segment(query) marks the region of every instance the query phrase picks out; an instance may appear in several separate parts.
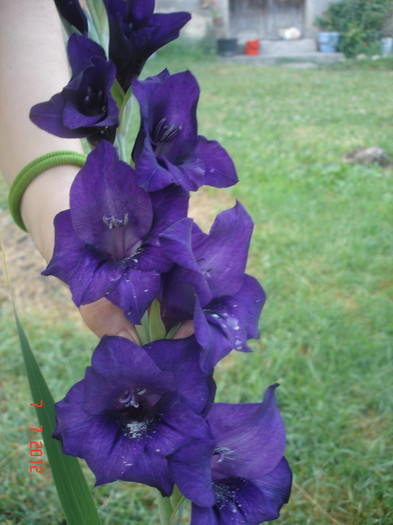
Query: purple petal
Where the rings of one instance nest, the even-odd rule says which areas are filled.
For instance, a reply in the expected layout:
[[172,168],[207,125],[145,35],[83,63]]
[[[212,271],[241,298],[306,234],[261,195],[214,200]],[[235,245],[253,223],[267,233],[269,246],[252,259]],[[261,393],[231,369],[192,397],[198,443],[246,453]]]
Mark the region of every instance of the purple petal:
[[111,302],[120,307],[130,322],[134,324],[140,324],[142,316],[148,307],[156,297],[158,293],[160,285],[160,275],[155,272],[142,272],[137,270],[129,269],[124,273],[122,278],[112,292],[106,296]]
[[[280,507],[289,501],[291,491],[292,479],[292,474],[286,458],[282,458],[281,460],[273,470],[262,478],[254,480],[253,482],[263,494],[265,502],[265,514],[278,517]],[[272,520],[276,518],[268,518]]]
[[[125,427],[125,431],[119,434],[119,427],[116,418],[105,414],[100,417],[89,416],[82,408],[82,404],[85,397],[84,385],[86,381],[81,381],[71,388],[64,400],[56,404],[56,413],[57,425],[53,435],[63,443],[63,453],[84,458],[89,466],[96,476],[96,485],[112,482],[116,480],[134,481],[158,488],[164,495],[169,496],[172,491],[173,484],[166,459],[158,454],[146,453],[145,445],[149,438],[149,430],[153,436],[154,428],[149,429],[145,423],[131,423]],[[102,450],[107,451],[103,457]]]
[[202,348],[201,366],[204,370],[208,370],[215,366],[217,362],[227,355],[233,349],[245,352],[251,351],[247,344],[247,339],[259,337],[258,322],[266,297],[265,293],[257,280],[250,276],[245,275],[243,284],[239,291],[233,296],[226,296],[214,299],[202,309],[198,300],[196,302],[194,316],[194,326],[196,339]]
[[139,183],[148,191],[155,191],[173,183],[179,184],[188,191],[195,190],[204,183],[205,165],[204,161],[193,153],[197,142],[197,129],[196,108],[199,96],[199,88],[195,78],[188,71],[169,76],[165,69],[159,76],[150,78],[143,82],[133,81],[134,92],[141,108],[141,128],[136,141],[133,153]]
[[173,225],[160,235],[160,244],[164,251],[172,260],[176,264],[181,267],[201,275],[202,273],[192,250],[192,242],[193,220],[189,218],[183,218]]
[[56,6],[60,14],[63,18],[77,29],[83,34],[87,35],[88,31],[88,24],[87,19],[78,1],[79,0],[55,0]]
[[71,213],[74,228],[79,237],[88,244],[93,245],[97,250],[109,254],[114,260],[120,260],[131,255],[139,246],[143,237],[147,234],[151,226],[153,217],[151,203],[149,197],[142,189],[138,187],[131,167],[118,159],[116,149],[104,140],[88,157],[85,165],[75,179],[70,192]]
[[103,118],[103,114],[94,115],[92,116],[81,113],[76,107],[74,103],[68,100],[65,105],[63,113],[63,121],[66,128],[70,130],[78,130],[81,128],[95,126]]
[[95,57],[90,65],[64,88],[64,96],[67,100],[63,112],[63,121],[66,128],[77,131],[86,128],[97,126],[118,126],[118,109],[116,104],[110,94],[110,89],[113,83],[115,76],[115,68],[113,64],[103,59]]
[[216,504],[208,509],[198,505],[195,500],[192,506],[192,512],[191,525],[209,525],[213,524],[224,525],[231,523],[242,525],[258,525],[267,521],[276,520],[279,516],[279,512],[283,504],[288,502],[291,488],[292,474],[286,461],[283,457],[274,470],[263,477],[261,482],[250,481],[243,478],[233,477],[214,483],[214,492],[216,499]]
[[132,85],[133,93],[137,99],[140,107],[141,115],[148,121],[150,103],[154,94],[159,87],[170,75],[168,69],[164,69],[162,72],[155,76],[149,77],[142,81],[138,81],[135,77],[133,80]]
[[161,316],[168,330],[180,322],[192,319],[195,305],[196,292],[194,287],[189,281],[189,272],[177,268],[163,275],[162,280],[162,284],[159,295],[159,299],[161,304]]
[[166,44],[178,38],[181,28],[192,18],[189,12],[176,12],[174,13],[165,13],[167,14],[156,13],[151,17],[150,24],[157,29],[151,44],[155,51],[157,50]]
[[131,259],[132,264],[131,268],[139,271],[148,272],[162,273],[168,271],[171,267],[173,263],[165,254],[159,246],[152,246],[147,244],[138,250],[137,254]]
[[[237,176],[233,162],[226,151],[216,141],[208,141],[203,137],[197,137],[197,126],[196,109],[199,96],[199,88],[195,78],[188,71],[169,76],[165,69],[159,76],[150,78],[143,82],[133,81],[134,91],[140,105],[142,122],[133,152],[133,158],[136,162],[138,179],[143,186],[150,191],[164,187],[169,181],[177,183],[188,191],[196,190],[205,183],[219,187],[227,187],[237,183]],[[156,156],[156,167],[151,168]]]
[[240,289],[233,297],[232,308],[236,303],[243,304],[247,311],[247,339],[257,339],[259,336],[258,322],[264,305],[266,300],[266,296],[265,292],[259,283],[253,276],[245,275],[242,287]]
[[203,272],[208,276],[208,283],[213,297],[218,297],[235,294],[239,290],[243,283],[249,245],[253,228],[253,221],[242,205],[238,202],[234,207],[217,215],[209,234],[194,249],[195,258],[198,260]]
[[92,366],[86,369],[85,391],[83,408],[91,415],[97,415],[105,409],[119,409],[118,394],[132,385],[136,387],[142,385],[148,392],[150,396],[175,391],[175,379],[171,371],[162,371],[150,357],[148,353],[138,345],[122,337],[113,337],[103,336],[92,357]]
[[220,516],[218,511],[212,506],[208,508],[204,507],[200,507],[194,504],[192,506],[191,520],[190,525],[225,525],[220,522]]
[[247,312],[247,306],[240,303],[236,304],[234,297],[226,296],[214,300],[205,307],[204,312],[210,328],[217,337],[224,337],[228,342],[231,348],[241,351],[250,351],[246,343],[247,339],[247,323],[248,319]]
[[166,456],[173,454],[178,449],[185,444],[196,439],[203,440],[210,437],[210,432],[205,420],[184,403],[174,394],[166,394],[155,407],[155,411],[157,415],[157,419],[164,423],[157,427],[155,433],[150,437],[149,448]]
[[158,143],[156,146],[156,155],[161,155],[160,150],[167,150],[169,134],[170,129],[174,135],[173,140],[169,142],[173,145],[173,152],[168,158],[171,160],[175,160],[196,145],[197,131],[197,125],[196,110],[200,92],[198,84],[195,78],[190,71],[184,71],[170,76],[163,82],[158,87],[151,98],[148,116],[147,114],[142,116],[148,118],[150,135],[154,142]]
[[[206,371],[213,369],[220,360],[222,359],[234,348],[240,349],[241,339],[241,334],[234,333],[234,341],[227,334],[228,330],[225,318],[221,319],[212,317],[212,315],[220,315],[216,313],[209,314],[201,308],[199,300],[196,300],[194,315],[194,322],[195,336],[199,344],[202,348],[200,363],[201,368]],[[225,325],[224,330],[219,324]],[[215,323],[220,319],[220,323]]]
[[[193,223],[191,219],[185,218],[176,223],[159,236],[160,244],[164,252],[178,265],[171,275],[171,280],[175,287],[170,286],[167,290],[164,290],[164,300],[167,309],[171,309],[169,304],[175,304],[179,301],[179,305],[183,305],[183,309],[193,308],[195,299],[190,297],[189,293],[194,297],[197,294],[202,304],[208,303],[212,297],[209,286],[209,282],[199,264],[192,250],[192,241]],[[191,291],[185,295],[181,298],[184,292],[184,286]],[[187,303],[192,300],[191,304],[184,304],[186,300]]]
[[117,70],[117,78],[124,91],[127,91],[133,77],[139,76],[147,59],[156,51],[165,44],[178,37],[180,29],[190,18],[189,13],[174,13],[159,15],[151,15],[154,4],[151,0],[146,1],[136,0],[126,2],[117,0],[104,0],[105,6],[107,10],[110,30],[109,53],[110,59],[115,63]]
[[[160,235],[160,243],[164,251],[177,265],[163,280],[163,288],[161,293],[163,317],[169,322],[191,318],[189,312],[195,308],[195,294],[197,294],[202,308],[207,307],[213,298],[235,294],[240,290],[244,282],[244,271],[247,260],[247,252],[253,227],[252,220],[240,203],[236,203],[235,207],[218,215],[208,236],[195,229],[190,219],[182,219]],[[228,344],[247,351],[246,334],[239,338],[235,332],[239,329],[239,322],[231,331]],[[206,349],[208,339],[213,347],[215,343],[214,335],[205,332],[205,321],[199,316],[201,327],[198,331],[197,340]],[[244,328],[255,323],[257,309],[253,306],[250,321],[244,316],[244,305],[240,316],[245,323]],[[257,293],[250,290],[252,284],[248,284],[244,292],[246,299],[261,300]],[[229,352],[231,347],[221,347],[222,356]],[[232,311],[224,312],[235,319]],[[207,370],[209,366],[206,361],[202,366]],[[227,340],[229,334],[227,329]]]
[[203,159],[199,158],[192,153],[187,156],[185,155],[181,160],[176,158],[177,164],[173,163],[165,157],[161,156],[157,156],[157,161],[162,168],[163,166],[165,170],[170,173],[172,182],[181,186],[187,191],[195,191],[204,184],[205,176],[205,164]]
[[237,183],[238,179],[233,161],[224,148],[216,141],[209,141],[205,138],[199,135],[197,147],[194,152],[195,155],[202,158],[205,164],[205,176],[204,181],[206,185],[222,188],[229,187]]
[[180,187],[175,185],[171,185],[162,190],[154,192],[149,194],[151,201],[154,215],[153,220],[153,224],[150,233],[150,239],[155,237],[180,220],[187,217],[189,198],[189,194]]
[[63,118],[63,112],[67,102],[63,92],[53,96],[49,101],[40,103],[35,105],[31,108],[29,117],[32,122],[41,129],[42,129],[54,135],[66,138],[83,137],[83,132],[79,133],[75,130],[71,130],[64,125]]
[[213,434],[216,440],[216,449],[229,450],[231,454],[228,460],[218,455],[212,464],[213,480],[217,480],[232,477],[241,477],[247,479],[259,479],[273,470],[283,457],[285,448],[285,427],[275,401],[274,392],[277,384],[269,387],[265,392],[263,403],[247,404],[238,405],[218,403],[213,406],[208,416],[208,420]]
[[[156,428],[157,423],[131,421],[125,428],[120,431],[116,419],[106,415],[93,419],[87,432],[85,449],[83,457],[96,476],[96,486],[118,480],[131,481],[145,484],[159,489],[163,495],[169,496],[172,491],[173,485],[166,458],[161,455],[148,452],[145,448],[146,444]],[[107,451],[103,458],[102,450]]]
[[78,265],[81,254],[84,245],[76,235],[72,227],[70,210],[66,210],[57,214],[54,220],[55,230],[55,245],[53,255],[47,267],[42,273],[44,276],[52,275],[58,278],[67,284],[69,284],[70,277]]
[[278,516],[271,517],[264,513],[264,501],[263,496],[256,486],[248,481],[241,478],[230,478],[213,484],[216,498],[216,505],[209,509],[200,508],[193,504],[192,509],[191,525],[208,524],[226,525],[230,523],[234,525],[258,525],[264,522],[268,519],[274,519]]
[[[114,445],[109,454],[105,465],[106,471],[99,471],[99,475],[96,476],[96,486],[118,480],[141,483],[158,489],[164,497],[169,497],[173,490],[173,483],[168,466],[167,459],[157,454],[145,454],[142,441],[139,446],[131,447],[126,439],[119,439]],[[95,463],[91,458],[87,458],[87,462],[89,466],[94,472],[99,467],[98,463],[103,459],[97,457]]]
[[167,169],[157,162],[149,137],[145,137],[143,141],[144,146],[143,146],[136,162],[137,163],[136,174],[139,185],[149,192],[155,192],[164,188],[175,182],[174,181],[173,176]]
[[70,66],[74,77],[90,65],[92,57],[100,57],[106,61],[106,57],[104,49],[98,44],[86,36],[83,36],[73,33],[70,37],[67,44],[67,50]]
[[155,0],[133,0],[128,2],[127,7],[128,5],[129,14],[132,20],[139,25],[143,26],[147,24],[152,15],[154,10]]
[[30,112],[30,117],[33,122],[42,129],[61,137],[70,138],[86,137],[92,142],[98,143],[104,138],[114,141],[115,130],[118,124],[118,108],[110,93],[115,76],[115,68],[113,64],[106,61],[105,53],[101,47],[86,37],[75,33],[69,38],[68,51],[73,73],[71,80],[61,93],[53,96],[49,101],[33,106]]
[[194,441],[182,447],[169,457],[169,466],[175,482],[179,489],[185,497],[189,499],[198,505],[206,507],[215,505],[215,499],[211,476],[211,469],[210,465],[215,443],[213,439],[206,439],[204,440]]
[[191,441],[205,439],[211,435],[206,421],[185,404],[174,391],[176,382],[171,371],[162,371],[142,348],[128,340],[120,337],[104,337],[93,354],[92,366],[87,369],[84,380],[71,388],[64,400],[56,404],[57,424],[54,436],[62,441],[64,453],[84,458],[97,477],[96,485],[119,479],[138,482],[156,487],[165,495],[170,495],[173,485],[166,457]]
[[63,400],[55,404],[56,416],[56,427],[53,434],[54,437],[62,442],[63,452],[68,455],[82,457],[85,449],[85,442],[83,438],[86,434],[93,421],[93,417],[88,417],[82,407],[84,395],[84,381],[82,380],[72,386]]
[[73,268],[73,271],[69,278],[69,285],[73,300],[77,306],[93,302],[109,294],[119,283],[124,274],[124,267],[119,263],[114,262],[110,260],[103,261],[101,255],[96,251],[85,245],[80,252],[80,258],[77,266]]
[[185,401],[196,413],[204,415],[209,411],[213,402],[215,393],[215,385],[212,375],[204,373],[199,366],[199,361],[200,349],[193,336],[185,339],[157,341],[145,346],[147,351],[157,365],[164,371],[171,371],[175,378],[178,392],[181,399]]

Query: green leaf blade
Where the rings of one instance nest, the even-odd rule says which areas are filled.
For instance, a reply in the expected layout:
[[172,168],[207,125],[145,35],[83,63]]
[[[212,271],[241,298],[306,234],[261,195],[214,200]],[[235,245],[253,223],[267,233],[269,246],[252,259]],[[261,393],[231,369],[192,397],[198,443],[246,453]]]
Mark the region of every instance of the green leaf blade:
[[34,403],[39,404],[42,399],[42,407],[36,407],[39,423],[42,427],[42,433],[37,433],[37,439],[42,437],[56,487],[67,521],[68,525],[102,525],[99,516],[77,458],[63,455],[60,442],[51,437],[55,426],[55,418],[54,401],[47,385],[33,354],[14,307],[14,312],[20,343]]

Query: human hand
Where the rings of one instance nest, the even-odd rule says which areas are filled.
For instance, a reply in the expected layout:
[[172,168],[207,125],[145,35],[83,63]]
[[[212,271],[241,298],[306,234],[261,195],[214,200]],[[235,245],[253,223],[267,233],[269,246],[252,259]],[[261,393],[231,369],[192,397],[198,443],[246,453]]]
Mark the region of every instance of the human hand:
[[[90,330],[100,338],[106,335],[125,337],[140,345],[140,341],[135,328],[133,324],[128,321],[121,309],[106,299],[102,298],[92,303],[80,306],[80,311],[84,321]],[[194,333],[193,322],[191,319],[182,323],[173,338],[176,339],[188,337]]]

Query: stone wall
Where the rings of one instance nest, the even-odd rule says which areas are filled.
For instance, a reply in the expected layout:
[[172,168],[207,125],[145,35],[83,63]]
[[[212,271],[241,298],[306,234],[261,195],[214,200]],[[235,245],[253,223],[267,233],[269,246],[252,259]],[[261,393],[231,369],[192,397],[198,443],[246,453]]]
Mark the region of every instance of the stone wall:
[[[329,4],[340,0],[214,0],[220,5],[222,16],[222,31],[225,36],[237,36],[241,32],[249,34],[251,38],[262,38],[267,36],[271,38],[277,38],[279,26],[287,27],[292,25],[300,29],[303,37],[315,38],[319,30],[314,24],[315,18],[323,14]],[[182,29],[182,34],[194,38],[204,38],[213,25],[209,9],[204,8],[202,0],[156,0],[156,12],[187,11],[192,12],[192,20]],[[230,21],[230,10],[234,15]],[[246,4],[250,6],[250,10],[245,9]],[[270,13],[270,21],[266,13]]]
[[330,4],[340,0],[306,0],[305,19],[304,23],[305,25],[305,37],[316,37],[318,31],[318,27],[314,25],[315,18],[322,15],[326,10]]
[[181,31],[181,35],[192,38],[199,39],[204,37],[208,34],[212,24],[210,13],[209,9],[203,8],[201,0],[156,0],[155,5],[156,5],[155,12],[162,12],[187,11],[192,14],[192,18]]

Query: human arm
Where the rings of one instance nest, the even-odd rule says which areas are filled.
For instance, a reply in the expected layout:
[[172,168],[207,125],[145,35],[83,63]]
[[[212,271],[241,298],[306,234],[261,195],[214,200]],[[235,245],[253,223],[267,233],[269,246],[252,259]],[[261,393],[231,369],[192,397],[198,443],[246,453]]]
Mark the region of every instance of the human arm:
[[[80,140],[60,138],[39,129],[28,118],[31,106],[48,99],[69,82],[69,70],[61,28],[54,2],[46,0],[0,0],[1,23],[0,34],[0,167],[3,175],[10,186],[18,173],[25,165],[42,154],[63,149],[83,152]],[[21,212],[24,223],[35,245],[46,261],[51,260],[54,244],[54,218],[58,212],[69,208],[69,191],[79,168],[69,165],[50,168],[38,176],[28,185],[21,200]],[[104,298],[93,303],[81,306],[80,311],[88,327],[99,337],[106,335],[122,335],[138,342],[135,328],[129,323],[121,310]],[[191,321],[182,324],[175,337],[185,337],[193,333],[193,325]]]
[[[5,179],[10,186],[21,169],[28,163],[37,157],[46,153],[64,149],[83,152],[80,140],[59,138],[36,127],[28,118],[30,109],[33,105],[48,99],[54,94],[60,91],[69,80],[69,72],[61,26],[54,2],[46,0],[0,0],[0,116],[0,168]],[[52,255],[54,244],[54,232],[53,219],[58,212],[69,208],[69,190],[78,170],[76,166],[64,165],[49,169],[38,176],[27,186],[21,201],[21,212],[24,223],[35,245],[44,258],[48,263]],[[137,340],[134,327],[128,322],[122,312],[108,301],[104,299],[81,307],[81,313],[88,327],[99,337],[105,334],[122,335]]]

